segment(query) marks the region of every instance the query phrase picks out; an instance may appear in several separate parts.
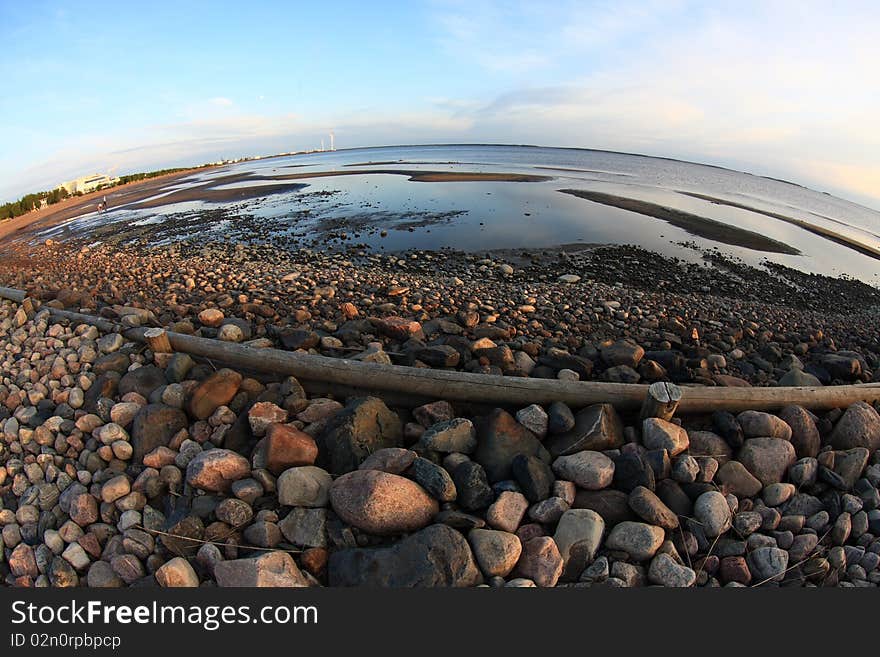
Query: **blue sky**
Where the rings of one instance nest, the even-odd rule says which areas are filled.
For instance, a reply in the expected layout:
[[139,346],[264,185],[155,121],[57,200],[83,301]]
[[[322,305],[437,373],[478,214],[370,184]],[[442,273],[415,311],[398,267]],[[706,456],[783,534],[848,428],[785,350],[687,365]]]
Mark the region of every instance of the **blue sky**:
[[313,148],[329,130],[335,130],[337,147],[439,142],[525,143],[610,149],[689,159],[790,179],[880,208],[880,44],[874,33],[880,21],[880,4],[873,2],[750,2],[651,0],[629,4],[617,2],[492,2],[445,0],[418,2],[222,2],[84,3],[0,1],[0,75],[6,91],[0,98],[0,201],[57,185],[62,180],[93,171],[120,173],[205,162],[220,158]]

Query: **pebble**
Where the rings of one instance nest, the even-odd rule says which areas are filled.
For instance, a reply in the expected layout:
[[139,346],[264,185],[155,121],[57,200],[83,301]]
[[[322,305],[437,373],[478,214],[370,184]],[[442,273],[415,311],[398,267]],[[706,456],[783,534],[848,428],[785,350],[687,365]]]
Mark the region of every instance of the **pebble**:
[[468,540],[480,569],[486,577],[505,577],[513,570],[520,558],[522,551],[522,545],[520,539],[514,534],[498,530],[474,529],[468,533]]

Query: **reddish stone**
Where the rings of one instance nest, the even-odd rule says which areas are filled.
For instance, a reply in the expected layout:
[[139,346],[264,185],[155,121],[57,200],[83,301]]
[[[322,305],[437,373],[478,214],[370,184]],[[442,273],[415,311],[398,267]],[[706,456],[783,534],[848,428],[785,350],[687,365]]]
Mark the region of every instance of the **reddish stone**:
[[438,401],[419,406],[413,410],[413,416],[423,427],[427,428],[438,422],[450,420],[455,417],[454,409],[448,401]]
[[102,553],[102,549],[99,541],[96,535],[91,532],[87,532],[78,538],[77,541],[80,545],[89,555],[95,559],[99,559]]
[[258,402],[252,406],[248,413],[248,418],[253,434],[258,437],[265,435],[269,427],[274,424],[287,422],[288,416],[287,411],[270,402]]
[[741,556],[731,556],[721,559],[720,564],[720,576],[722,581],[726,583],[731,582],[737,582],[744,585],[748,585],[751,581],[752,577],[745,558]]
[[20,543],[12,552],[8,559],[8,565],[11,573],[17,577],[37,577],[39,573],[33,550],[30,546],[24,543]]
[[395,340],[404,341],[410,338],[421,334],[422,328],[419,322],[395,316],[385,318],[377,321],[377,326],[380,332],[389,337]]
[[97,521],[99,516],[97,499],[88,493],[81,493],[73,498],[70,503],[69,514],[71,520],[81,527],[85,527]]
[[315,547],[317,548],[310,548],[304,551],[301,556],[301,562],[302,568],[312,575],[318,578],[322,577],[325,572],[329,558],[329,554],[326,548]]
[[309,435],[291,426],[282,424],[273,424],[267,429],[265,446],[266,454],[266,468],[277,476],[287,469],[296,466],[313,465],[318,455],[318,449],[314,439]]
[[216,492],[227,492],[234,481],[245,478],[250,475],[250,466],[247,459],[232,451],[223,449],[212,449],[200,453],[188,464],[186,476],[188,483],[193,487]]
[[563,559],[553,538],[544,536],[530,539],[523,544],[523,551],[516,568],[515,573],[518,577],[530,578],[539,587],[554,587],[563,571],[564,564]]
[[158,470],[167,465],[173,464],[178,453],[166,446],[159,446],[143,457],[143,464],[148,467],[154,468]]
[[224,368],[216,372],[203,381],[195,388],[189,401],[189,410],[192,416],[198,419],[207,419],[220,406],[228,404],[235,396],[242,381],[242,376],[233,370]]
[[523,543],[533,538],[544,536],[545,534],[543,527],[538,523],[530,523],[521,526],[517,529],[516,534]]

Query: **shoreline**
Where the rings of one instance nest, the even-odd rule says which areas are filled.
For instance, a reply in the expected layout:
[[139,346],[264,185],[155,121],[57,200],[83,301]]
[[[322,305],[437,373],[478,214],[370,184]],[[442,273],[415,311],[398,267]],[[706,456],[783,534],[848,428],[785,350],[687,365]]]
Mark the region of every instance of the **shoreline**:
[[48,228],[68,219],[87,213],[92,208],[97,209],[97,200],[106,195],[109,200],[122,197],[127,202],[150,196],[157,192],[152,187],[166,184],[170,181],[184,178],[195,173],[229,165],[212,165],[208,167],[200,167],[167,174],[144,180],[132,182],[106,189],[94,191],[79,197],[71,197],[60,202],[0,223],[0,243],[9,236],[28,228]]

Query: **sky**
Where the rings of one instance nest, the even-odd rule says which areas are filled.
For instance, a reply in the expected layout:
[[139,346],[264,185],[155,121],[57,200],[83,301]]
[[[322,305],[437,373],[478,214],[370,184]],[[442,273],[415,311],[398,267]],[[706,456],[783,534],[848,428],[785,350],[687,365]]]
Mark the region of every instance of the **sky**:
[[93,172],[119,174],[247,156],[316,148],[332,129],[337,148],[418,143],[520,143],[615,150],[691,160],[790,180],[880,209],[880,19],[880,3],[872,1],[752,0],[532,1],[453,0],[344,2],[198,2],[53,2],[0,0],[0,201],[57,186],[62,181]]

